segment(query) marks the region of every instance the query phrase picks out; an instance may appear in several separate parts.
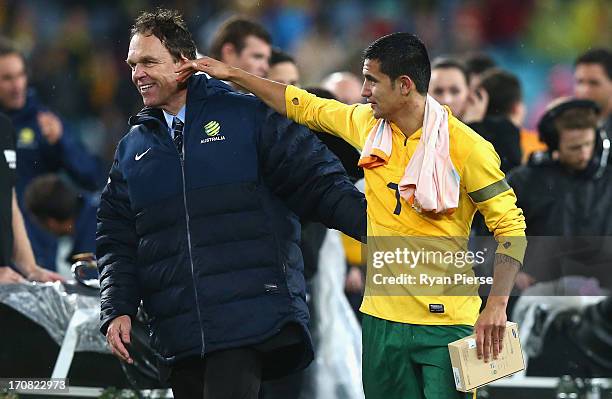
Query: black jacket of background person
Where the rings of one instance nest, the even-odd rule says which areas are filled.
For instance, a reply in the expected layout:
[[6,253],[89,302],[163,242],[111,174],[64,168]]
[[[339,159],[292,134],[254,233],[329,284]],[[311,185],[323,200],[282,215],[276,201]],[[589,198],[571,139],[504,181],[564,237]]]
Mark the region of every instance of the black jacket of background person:
[[[483,120],[479,122],[470,123],[469,126],[485,139],[491,143],[498,154],[501,161],[500,169],[505,173],[520,165],[522,156],[520,145],[520,131],[508,118],[502,117],[495,117],[485,116]],[[483,217],[480,213],[476,213],[472,225],[472,233],[478,236],[491,236]]]
[[312,346],[307,328],[308,317],[300,240],[299,217],[320,222],[358,239],[366,236],[366,204],[364,196],[350,182],[338,159],[307,129],[275,113],[254,96],[235,93],[224,83],[195,74],[188,82],[185,129],[184,162],[180,157],[170,136],[161,110],[146,108],[130,120],[131,128],[118,145],[108,184],[102,194],[99,212],[96,244],[101,286],[101,331],[105,333],[111,320],[120,315],[134,316],[141,301],[150,320],[151,343],[163,364],[171,366],[178,360],[230,348],[265,344],[286,325],[298,326],[301,350],[264,365],[264,378],[287,374],[308,364],[312,358]]
[[15,147],[16,139],[14,129],[8,117],[0,113],[0,183],[0,266],[7,266],[11,263],[13,250],[12,208],[12,194],[16,179],[16,156]]
[[518,166],[521,165],[522,154],[520,144],[520,129],[513,124],[508,118],[502,117],[495,117],[487,116],[481,121],[468,124],[470,127],[485,139],[491,143],[500,157],[501,161],[500,169],[505,173]]
[[[517,206],[523,210],[527,227],[526,232],[527,236],[554,236],[555,238],[537,239],[529,240],[525,262],[526,271],[543,281],[555,279],[564,275],[576,274],[597,277],[603,286],[612,286],[612,275],[609,271],[609,265],[612,258],[612,182],[612,169],[609,165],[600,178],[594,178],[594,171],[590,168],[580,173],[572,173],[557,161],[545,156],[531,158],[528,164],[515,169],[509,173],[507,178],[517,197]],[[530,263],[531,256],[537,256],[538,264]],[[550,263],[547,267],[539,261]]]

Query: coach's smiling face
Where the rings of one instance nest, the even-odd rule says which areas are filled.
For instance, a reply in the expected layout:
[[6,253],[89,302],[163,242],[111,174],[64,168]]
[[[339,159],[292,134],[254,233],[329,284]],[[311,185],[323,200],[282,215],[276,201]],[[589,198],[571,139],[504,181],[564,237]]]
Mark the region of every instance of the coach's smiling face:
[[177,84],[175,70],[180,65],[180,61],[175,61],[168,50],[155,35],[135,34],[131,40],[126,61],[132,72],[132,80],[142,97],[144,105],[148,107],[161,108],[174,114],[179,111],[184,101],[181,94],[185,95],[185,89]]

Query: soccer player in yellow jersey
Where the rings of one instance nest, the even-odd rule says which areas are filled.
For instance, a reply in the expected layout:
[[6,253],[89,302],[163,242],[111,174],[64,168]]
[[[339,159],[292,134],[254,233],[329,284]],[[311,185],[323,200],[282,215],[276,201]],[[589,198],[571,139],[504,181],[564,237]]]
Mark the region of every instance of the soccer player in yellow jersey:
[[459,205],[452,214],[430,214],[418,212],[398,195],[397,187],[421,137],[427,92],[430,76],[430,64],[426,48],[416,36],[406,33],[395,33],[376,40],[364,51],[362,94],[369,104],[346,105],[333,100],[320,99],[300,89],[259,78],[206,57],[196,60],[186,60],[177,71],[177,80],[184,81],[195,71],[203,71],[219,79],[230,80],[252,92],[280,113],[315,130],[328,132],[344,139],[361,151],[372,128],[382,117],[392,125],[392,151],[386,165],[364,170],[368,205],[368,238],[380,236],[468,237],[473,216],[477,209],[483,214],[487,225],[499,243],[495,259],[494,282],[485,309],[479,315],[480,299],[477,295],[445,296],[429,296],[411,295],[410,287],[405,287],[405,295],[373,295],[372,280],[367,278],[365,298],[360,310],[365,314],[363,322],[363,383],[367,399],[383,398],[438,399],[472,397],[456,391],[447,346],[450,342],[476,332],[478,356],[487,361],[491,355],[496,358],[503,344],[508,296],[524,255],[524,245],[514,245],[510,237],[524,238],[525,223],[521,210],[516,207],[516,198],[500,170],[500,159],[490,144],[453,116],[448,119],[450,157],[460,179]]

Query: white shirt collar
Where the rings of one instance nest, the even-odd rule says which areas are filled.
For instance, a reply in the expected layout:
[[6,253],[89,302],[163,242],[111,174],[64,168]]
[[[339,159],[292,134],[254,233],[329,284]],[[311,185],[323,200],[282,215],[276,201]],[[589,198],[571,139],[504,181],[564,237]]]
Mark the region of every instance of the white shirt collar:
[[171,131],[172,128],[173,122],[174,117],[176,116],[181,122],[185,123],[185,119],[186,105],[183,105],[183,106],[176,115],[173,115],[164,110],[162,110],[168,127]]

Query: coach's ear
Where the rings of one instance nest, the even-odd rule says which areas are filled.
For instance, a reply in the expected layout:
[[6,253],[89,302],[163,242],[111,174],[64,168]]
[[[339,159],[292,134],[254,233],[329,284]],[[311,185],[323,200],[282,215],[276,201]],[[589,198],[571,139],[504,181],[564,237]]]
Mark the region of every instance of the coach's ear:
[[401,95],[408,96],[413,88],[414,88],[414,85],[411,79],[406,75],[402,75],[396,80],[399,82],[400,92]]

